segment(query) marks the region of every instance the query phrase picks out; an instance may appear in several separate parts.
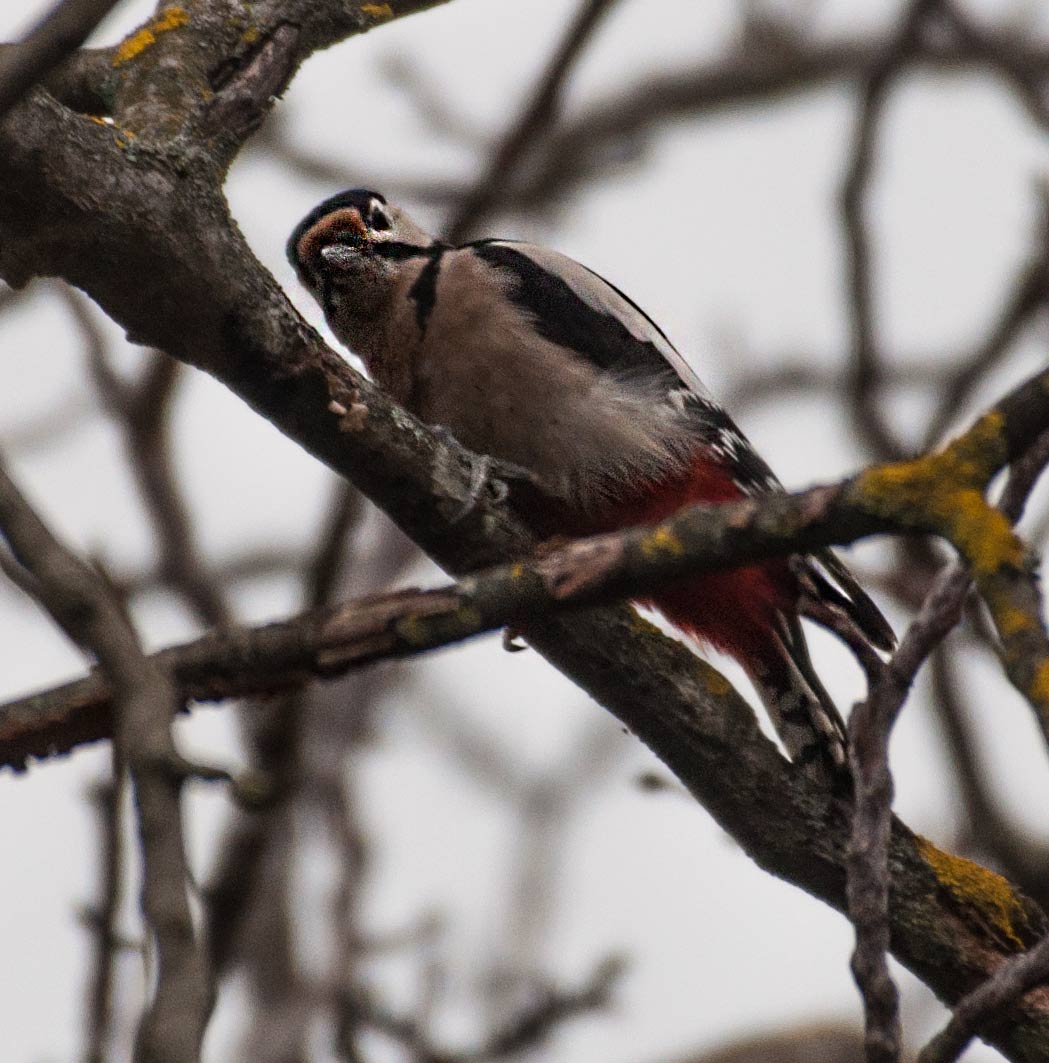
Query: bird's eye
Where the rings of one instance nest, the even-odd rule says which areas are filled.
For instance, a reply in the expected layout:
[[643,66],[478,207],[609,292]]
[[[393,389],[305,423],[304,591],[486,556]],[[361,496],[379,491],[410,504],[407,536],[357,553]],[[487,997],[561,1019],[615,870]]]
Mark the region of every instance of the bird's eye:
[[370,215],[370,224],[372,229],[376,231],[388,231],[391,227],[391,223],[389,218],[379,209],[375,206]]

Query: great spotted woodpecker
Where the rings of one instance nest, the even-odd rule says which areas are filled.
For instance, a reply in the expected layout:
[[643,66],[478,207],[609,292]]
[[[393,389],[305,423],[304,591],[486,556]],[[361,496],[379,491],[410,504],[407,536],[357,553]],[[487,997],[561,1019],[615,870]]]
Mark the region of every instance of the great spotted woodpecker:
[[[458,246],[440,243],[377,192],[354,188],[322,202],[297,225],[288,242],[288,256],[302,282],[321,305],[333,332],[363,359],[370,373],[395,399],[424,421],[445,428],[473,451],[528,469],[563,505],[562,526],[541,531],[577,535],[655,522],[683,506],[782,491],[779,480],[654,322],[618,289],[582,265],[550,249],[510,240],[485,239]],[[816,595],[845,611],[874,647],[887,651],[894,643],[893,631],[842,563],[828,551],[691,577],[652,596],[651,603],[681,630],[739,660],[758,691],[791,757],[817,773],[840,772],[846,759],[843,721],[813,669],[797,612],[800,594]]]

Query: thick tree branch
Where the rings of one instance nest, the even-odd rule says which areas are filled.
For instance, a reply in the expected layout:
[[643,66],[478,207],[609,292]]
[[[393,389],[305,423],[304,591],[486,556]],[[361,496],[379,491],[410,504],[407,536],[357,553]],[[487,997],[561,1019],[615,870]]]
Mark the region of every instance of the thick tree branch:
[[[727,568],[775,556],[852,542],[861,537],[896,530],[941,530],[939,514],[923,515],[922,485],[935,478],[942,492],[971,490],[972,470],[958,470],[958,453],[977,440],[989,446],[985,426],[990,414],[941,453],[913,462],[869,470],[857,478],[803,492],[684,510],[653,528],[635,528],[578,541],[537,558],[522,559],[465,577],[458,584],[431,591],[408,590],[318,610],[266,627],[215,633],[159,655],[180,681],[185,696],[198,700],[258,694],[295,686],[310,676],[332,676],[380,659],[409,656],[511,624],[530,632],[552,612],[630,596],[639,597],[685,574]],[[28,756],[68,750],[74,743],[107,736],[107,693],[99,676],[92,677],[0,707],[0,763],[19,764]],[[957,621],[970,579],[966,569],[957,565],[938,583],[896,656],[882,692],[893,697],[893,717],[926,655]],[[1018,461],[1002,504],[1007,518],[1015,521],[1045,459],[1049,441],[1044,434]],[[1035,411],[1024,396],[1040,394],[1049,376],[1041,374],[1004,399],[997,410],[1014,410],[1015,420],[1000,414],[1003,449],[1007,424],[1015,425],[1017,445],[1027,445],[1029,431],[1021,431],[1019,420]],[[987,540],[977,530],[958,534],[972,553],[995,549],[1002,530],[992,521]],[[898,484],[898,512],[881,494],[884,480]],[[980,474],[986,482],[998,464],[990,458]]]

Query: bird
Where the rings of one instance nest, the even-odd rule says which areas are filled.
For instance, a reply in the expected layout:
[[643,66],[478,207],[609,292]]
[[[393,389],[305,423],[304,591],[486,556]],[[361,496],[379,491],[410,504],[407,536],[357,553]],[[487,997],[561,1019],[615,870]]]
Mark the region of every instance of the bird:
[[[455,246],[435,238],[377,191],[350,188],[321,202],[293,228],[286,253],[300,281],[319,304],[334,335],[362,360],[370,375],[389,395],[421,420],[451,434],[467,449],[530,473],[558,503],[556,526],[535,518],[543,536],[578,536],[655,523],[690,504],[728,502],[785,490],[770,468],[656,323],[620,290],[593,271],[553,249],[515,240],[486,238]],[[846,726],[813,667],[798,613],[803,595],[843,615],[870,647],[887,652],[895,644],[892,628],[840,559],[828,550],[685,577],[643,599],[686,635],[739,661],[759,696],[792,762],[822,780],[847,777]]]

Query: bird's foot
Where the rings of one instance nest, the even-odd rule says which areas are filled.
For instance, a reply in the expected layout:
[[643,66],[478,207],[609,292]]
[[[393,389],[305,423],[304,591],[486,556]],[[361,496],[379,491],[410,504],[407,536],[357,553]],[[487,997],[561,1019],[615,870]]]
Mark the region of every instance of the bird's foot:
[[447,427],[439,425],[433,428],[434,433],[445,445],[455,449],[467,459],[470,472],[470,481],[467,494],[462,507],[452,518],[452,524],[458,523],[467,517],[485,500],[496,506],[504,504],[509,497],[514,483],[526,483],[532,487],[542,489],[541,481],[532,471],[522,466],[487,455],[475,454],[464,447]]

